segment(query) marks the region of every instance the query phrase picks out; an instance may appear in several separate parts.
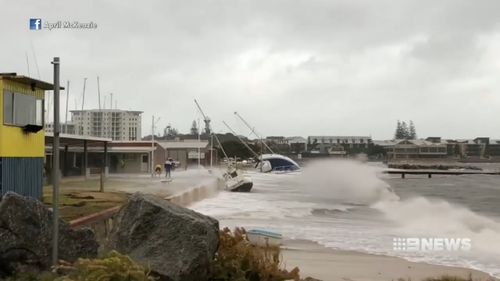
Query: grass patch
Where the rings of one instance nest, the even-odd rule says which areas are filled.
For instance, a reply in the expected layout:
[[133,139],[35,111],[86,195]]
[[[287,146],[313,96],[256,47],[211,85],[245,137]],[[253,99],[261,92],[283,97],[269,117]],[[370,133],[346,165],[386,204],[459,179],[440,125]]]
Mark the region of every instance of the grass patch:
[[[107,192],[83,191],[69,190],[61,189],[59,197],[59,209],[61,218],[67,221],[70,221],[77,218],[88,215],[117,206],[124,204],[128,200],[128,196],[126,193],[116,192]],[[52,189],[44,191],[43,202],[48,207],[52,208]]]
[[[64,220],[69,221],[73,220],[77,218],[95,213],[117,206],[124,204],[128,199],[128,194],[121,192],[115,192],[111,191],[99,192],[100,180],[98,179],[88,179],[90,180],[62,181],[60,184],[59,207],[60,215]],[[52,195],[53,189],[51,185],[45,186],[42,201],[47,207],[52,208]],[[107,180],[104,186],[112,190],[111,187],[125,184],[121,181]]]

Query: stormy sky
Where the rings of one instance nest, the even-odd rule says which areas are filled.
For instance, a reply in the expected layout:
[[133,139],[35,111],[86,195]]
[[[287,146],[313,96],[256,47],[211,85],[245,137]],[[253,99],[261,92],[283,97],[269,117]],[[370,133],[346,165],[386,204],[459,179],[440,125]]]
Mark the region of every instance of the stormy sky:
[[[84,76],[88,78],[84,108],[98,108],[96,76],[100,76],[102,96],[107,98],[106,107],[110,106],[109,93],[113,93],[120,109],[143,110],[143,135],[151,133],[151,115],[160,116],[159,130],[169,124],[186,133],[194,120],[199,117],[192,99],[199,100],[217,132],[227,131],[220,121],[224,120],[245,136],[250,132],[233,115],[236,110],[264,135],[370,135],[376,139],[392,139],[397,120],[414,120],[419,137],[436,136],[451,138],[471,138],[477,136],[500,137],[500,1],[445,0],[441,1],[326,1],[296,0],[248,1],[230,0],[134,1],[14,1],[0,0],[2,15],[0,19],[0,72],[17,72],[29,75],[52,81],[51,58],[61,56],[62,85],[71,80],[69,108],[81,107]],[[45,22],[66,21],[95,22],[99,27],[89,30],[67,29],[29,31],[29,18],[40,18]],[[63,94],[61,110],[65,109],[65,94]]]

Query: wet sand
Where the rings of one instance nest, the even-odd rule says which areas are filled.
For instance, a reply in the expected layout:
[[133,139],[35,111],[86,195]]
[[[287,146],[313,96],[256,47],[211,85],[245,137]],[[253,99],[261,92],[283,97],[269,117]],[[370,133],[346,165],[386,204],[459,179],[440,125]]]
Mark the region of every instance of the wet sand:
[[435,265],[417,262],[410,262],[400,258],[381,255],[375,255],[352,251],[337,250],[326,248],[314,242],[303,240],[288,240],[284,243],[282,252],[285,265],[287,269],[291,269],[298,265],[300,269],[302,279],[309,276],[326,281],[386,281],[397,280],[401,278],[405,280],[420,280],[430,277],[439,277],[445,275],[457,276],[467,278],[471,275],[473,280],[499,280],[493,278],[488,274],[477,270],[455,267]]

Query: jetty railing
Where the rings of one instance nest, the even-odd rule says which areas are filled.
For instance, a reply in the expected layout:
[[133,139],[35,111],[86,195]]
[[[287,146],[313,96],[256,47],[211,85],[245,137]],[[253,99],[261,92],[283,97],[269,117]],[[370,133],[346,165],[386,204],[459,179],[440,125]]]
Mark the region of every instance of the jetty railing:
[[471,171],[458,171],[454,170],[450,171],[446,170],[387,170],[382,173],[391,174],[400,174],[402,179],[404,179],[406,175],[426,175],[429,177],[427,178],[432,178],[432,175],[500,175],[500,172],[484,171],[475,171],[477,170]]

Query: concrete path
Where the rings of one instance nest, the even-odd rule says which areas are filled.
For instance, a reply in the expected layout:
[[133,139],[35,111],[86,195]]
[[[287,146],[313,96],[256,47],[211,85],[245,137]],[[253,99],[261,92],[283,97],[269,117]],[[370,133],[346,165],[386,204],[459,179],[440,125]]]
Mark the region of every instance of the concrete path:
[[[109,180],[123,182],[126,184],[120,185],[113,184],[106,187],[107,190],[119,191],[129,193],[141,192],[153,194],[165,197],[181,197],[191,193],[196,193],[196,196],[189,196],[183,199],[182,205],[186,205],[192,203],[186,201],[197,201],[207,197],[214,191],[218,190],[217,178],[216,173],[212,174],[206,169],[191,169],[187,170],[172,171],[171,180],[166,181],[165,176],[157,177],[152,177],[148,174],[109,174]],[[210,191],[204,190],[209,189]]]

